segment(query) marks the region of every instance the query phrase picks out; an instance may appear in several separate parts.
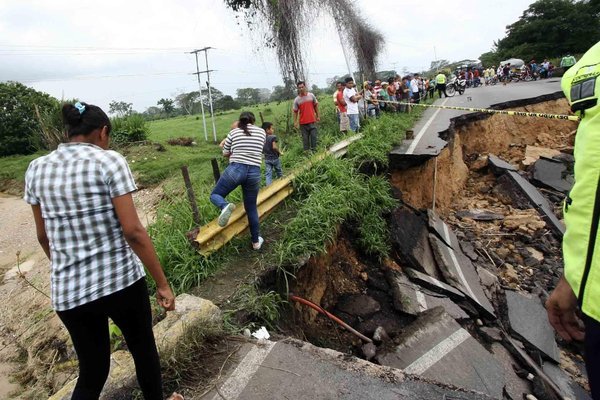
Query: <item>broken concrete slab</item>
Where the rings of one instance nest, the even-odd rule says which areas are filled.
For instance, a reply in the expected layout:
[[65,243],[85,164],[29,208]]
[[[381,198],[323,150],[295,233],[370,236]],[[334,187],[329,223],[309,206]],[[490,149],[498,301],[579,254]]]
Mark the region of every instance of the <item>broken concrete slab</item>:
[[505,390],[511,400],[520,400],[524,398],[524,396],[531,393],[531,387],[528,381],[520,378],[515,372],[514,366],[518,366],[518,364],[507,349],[500,343],[493,343],[491,346],[491,352],[501,364],[504,370]]
[[540,213],[549,225],[553,232],[560,238],[564,235],[565,229],[564,225],[555,215],[551,205],[539,191],[530,183],[524,178],[516,172],[512,171],[507,171],[507,176],[514,182],[516,186],[525,196],[529,201]]
[[405,275],[397,272],[390,271],[388,279],[392,286],[393,303],[395,309],[410,315],[417,316],[422,312],[438,306],[443,307],[446,312],[455,319],[465,319],[469,317],[462,309],[446,296],[431,292],[418,286],[410,281]]
[[387,400],[426,400],[437,399],[492,400],[489,396],[468,391],[455,390],[438,383],[421,381],[407,376],[400,370],[379,365],[329,349],[325,349],[294,339],[288,339],[278,342],[246,343],[232,360],[239,360],[228,370],[224,370],[225,377],[217,383],[214,389],[200,397],[201,400],[254,400],[277,399],[316,400],[343,399],[348,400],[376,399]]
[[551,362],[544,362],[542,368],[544,372],[559,388],[564,398],[582,400],[591,400],[591,396],[580,386],[569,378],[564,371],[561,370],[559,366]]
[[440,307],[425,312],[396,339],[397,346],[386,352],[377,355],[376,359],[380,364],[401,369],[406,373],[440,381],[447,384],[484,393],[495,398],[502,398],[504,383],[502,366],[485,348]]
[[501,175],[507,171],[515,171],[519,170],[516,167],[493,154],[488,154],[488,163],[492,171],[496,175]]
[[466,218],[472,219],[478,221],[489,221],[500,220],[504,219],[504,215],[492,212],[492,211],[481,209],[471,209],[469,210],[464,210],[456,212],[456,216],[461,219]]
[[[485,294],[481,285],[479,276],[475,268],[472,263],[460,250],[459,246],[455,246],[458,251],[448,246],[435,235],[431,234],[430,239],[438,265],[447,283],[463,292],[469,299],[473,300],[478,309],[482,312],[489,318],[495,318],[495,311],[493,306]],[[446,241],[450,241],[449,236],[446,236]]]
[[512,331],[530,345],[555,362],[560,362],[559,351],[555,339],[554,331],[549,323],[546,311],[539,298],[512,291],[505,291],[506,296],[508,317]]
[[574,183],[574,177],[568,173],[567,167],[562,161],[542,157],[532,165],[532,182],[537,186],[561,192],[566,194],[570,191]]
[[440,217],[432,210],[428,209],[427,211],[429,228],[434,233],[448,246],[454,249],[458,249],[460,245],[458,239],[456,235]]
[[555,149],[535,146],[527,145],[525,151],[525,157],[521,164],[528,166],[535,163],[539,158],[544,157],[551,158],[560,155],[560,151]]
[[407,207],[399,207],[392,213],[391,220],[391,238],[393,247],[397,257],[402,261],[402,264],[407,264],[412,268],[423,272],[437,279],[441,278],[439,271],[438,271],[428,238],[428,229],[426,220],[424,215],[418,214]]
[[444,294],[454,299],[464,299],[465,295],[461,292],[453,287],[437,279],[431,277],[418,271],[408,268],[404,268],[403,270],[410,279],[425,287],[438,293]]

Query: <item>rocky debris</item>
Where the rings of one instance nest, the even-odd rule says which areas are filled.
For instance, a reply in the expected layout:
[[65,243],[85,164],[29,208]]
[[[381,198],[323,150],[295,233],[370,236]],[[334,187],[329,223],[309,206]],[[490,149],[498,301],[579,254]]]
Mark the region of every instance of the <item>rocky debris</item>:
[[505,291],[507,304],[508,318],[512,331],[516,333],[518,337],[523,339],[530,345],[541,352],[547,357],[558,363],[560,361],[558,349],[554,335],[554,331],[549,323],[546,311],[539,298],[512,291]]
[[[167,317],[154,326],[153,330],[159,352],[163,356],[172,352],[176,345],[181,341],[188,330],[200,326],[221,326],[221,310],[208,300],[186,294],[182,294],[176,297],[176,310],[167,312]],[[119,350],[111,354],[110,372],[100,399],[112,399],[114,393],[125,390],[135,382],[135,365],[129,351]],[[75,379],[68,383],[60,390],[48,400],[70,400],[77,379]]]
[[548,158],[552,158],[561,154],[560,151],[554,149],[542,147],[533,146],[527,145],[525,151],[525,157],[522,162],[523,165],[528,166],[533,164],[542,157]]
[[574,183],[574,178],[572,172],[569,175],[568,166],[560,160],[553,159],[542,157],[532,165],[532,177],[531,181],[537,186],[557,191],[566,194],[570,191]]
[[514,183],[515,189],[520,190],[529,201],[538,211],[549,224],[552,231],[561,239],[564,234],[565,228],[561,221],[556,216],[548,200],[529,182],[515,171],[507,171],[507,175]]
[[516,210],[511,214],[506,216],[501,225],[508,231],[516,231],[526,235],[530,235],[535,232],[546,227],[546,222],[544,222],[536,211],[532,209],[526,210]]
[[375,344],[371,343],[365,343],[361,348],[362,352],[365,357],[366,360],[371,360],[376,355],[377,347]]
[[381,305],[375,300],[371,297],[366,295],[358,294],[360,295],[352,295],[342,298],[338,303],[336,308],[343,312],[353,316],[360,317],[365,317],[373,314],[381,310]]
[[511,164],[492,154],[489,154],[488,159],[489,166],[492,171],[495,175],[501,175],[505,173],[503,172],[510,171],[517,171],[517,168]]
[[399,273],[391,273],[394,275],[389,277],[389,280],[396,283],[392,290],[394,301],[394,306],[397,310],[413,316],[417,316],[422,312],[438,306],[443,307],[446,312],[455,319],[466,319],[469,317],[463,310],[447,297],[439,294],[428,291],[411,282],[407,277]]
[[391,223],[392,228],[391,237],[393,247],[399,258],[403,259],[411,268],[419,270],[435,278],[440,278],[429,242],[428,237],[427,221],[423,216],[412,211],[406,207],[399,207],[393,213]]
[[479,221],[489,221],[500,220],[504,219],[504,215],[492,212],[492,211],[481,209],[471,209],[469,210],[457,211],[456,216],[462,219],[467,218]]
[[454,386],[477,391],[488,395],[494,398],[502,398],[504,380],[497,378],[503,376],[503,369],[499,362],[487,350],[440,307],[425,312],[396,339],[397,346],[390,350],[379,352],[375,359],[381,364],[401,369],[407,374],[421,376]]

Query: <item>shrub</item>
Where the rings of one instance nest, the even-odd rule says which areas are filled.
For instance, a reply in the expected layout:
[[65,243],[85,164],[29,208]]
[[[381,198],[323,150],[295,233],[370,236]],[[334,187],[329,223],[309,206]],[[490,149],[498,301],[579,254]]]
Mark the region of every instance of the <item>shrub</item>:
[[189,146],[193,146],[196,140],[192,137],[181,137],[177,138],[171,138],[166,141],[170,145]]
[[0,83],[0,156],[4,156],[16,154],[31,154],[43,146],[41,135],[41,127],[40,120],[36,115],[36,105],[41,115],[60,108],[59,101],[49,95],[35,90],[17,82]]
[[117,145],[122,145],[128,143],[146,141],[149,133],[149,127],[146,120],[141,115],[135,114],[127,117],[116,117],[111,120],[112,127],[111,138],[112,142]]

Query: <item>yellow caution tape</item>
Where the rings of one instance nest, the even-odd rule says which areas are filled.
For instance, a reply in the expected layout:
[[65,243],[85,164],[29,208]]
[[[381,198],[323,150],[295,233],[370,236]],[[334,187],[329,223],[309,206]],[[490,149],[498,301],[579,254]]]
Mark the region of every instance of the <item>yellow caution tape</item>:
[[445,106],[432,104],[410,103],[394,101],[387,101],[379,100],[377,102],[403,105],[436,108],[453,110],[477,112],[481,112],[491,114],[496,114],[518,116],[543,118],[575,121],[579,121],[581,117],[574,115],[565,115],[544,113],[528,112],[508,110],[502,110],[479,108],[474,108],[455,106]]

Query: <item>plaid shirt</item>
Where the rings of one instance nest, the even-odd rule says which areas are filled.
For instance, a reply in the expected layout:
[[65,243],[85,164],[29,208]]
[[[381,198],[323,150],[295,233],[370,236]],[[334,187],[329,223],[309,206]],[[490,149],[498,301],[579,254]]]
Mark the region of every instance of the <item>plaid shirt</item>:
[[60,144],[58,149],[31,162],[26,173],[24,201],[33,205],[40,205],[51,250],[51,284],[52,304],[55,310],[60,311],[71,309],[123,289],[141,279],[145,274],[140,261],[126,242],[111,199],[137,190],[132,174],[124,157],[117,152],[104,150],[94,145],[85,143]]

